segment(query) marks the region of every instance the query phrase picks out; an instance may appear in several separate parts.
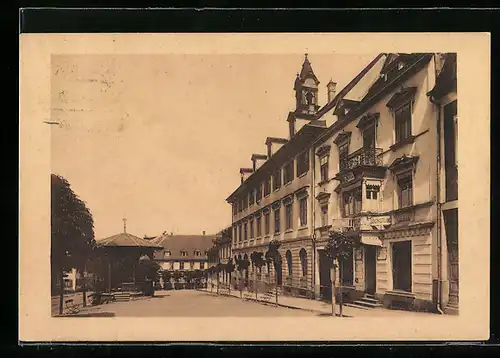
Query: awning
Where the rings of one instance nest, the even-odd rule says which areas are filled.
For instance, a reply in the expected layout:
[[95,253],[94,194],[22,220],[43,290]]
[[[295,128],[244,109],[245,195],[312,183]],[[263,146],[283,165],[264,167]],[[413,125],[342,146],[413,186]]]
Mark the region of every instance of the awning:
[[368,235],[362,234],[361,236],[361,240],[360,240],[362,244],[376,246],[382,246],[382,240],[377,236],[372,235]]

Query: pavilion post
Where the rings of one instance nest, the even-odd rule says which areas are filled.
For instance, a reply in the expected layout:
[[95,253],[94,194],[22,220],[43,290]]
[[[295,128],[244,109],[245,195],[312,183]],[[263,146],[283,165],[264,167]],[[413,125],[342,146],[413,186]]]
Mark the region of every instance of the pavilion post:
[[108,259],[108,288],[108,292],[111,293],[111,261],[108,256]]

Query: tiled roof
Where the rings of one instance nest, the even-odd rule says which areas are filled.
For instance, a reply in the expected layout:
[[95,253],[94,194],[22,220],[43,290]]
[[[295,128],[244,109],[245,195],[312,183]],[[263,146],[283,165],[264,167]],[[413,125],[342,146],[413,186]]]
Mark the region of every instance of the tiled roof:
[[[188,260],[206,258],[205,251],[213,246],[213,240],[215,239],[215,235],[169,235],[165,234],[153,239],[154,244],[161,246],[162,250],[157,251],[155,254],[155,259],[183,259]],[[170,256],[166,257],[164,256],[165,251],[170,251]],[[187,256],[181,256],[182,251],[187,251]],[[200,252],[200,256],[195,256],[196,249]]]
[[131,234],[123,232],[119,234],[108,237],[97,241],[97,245],[101,247],[134,247],[155,248],[160,248],[154,242],[143,239]]

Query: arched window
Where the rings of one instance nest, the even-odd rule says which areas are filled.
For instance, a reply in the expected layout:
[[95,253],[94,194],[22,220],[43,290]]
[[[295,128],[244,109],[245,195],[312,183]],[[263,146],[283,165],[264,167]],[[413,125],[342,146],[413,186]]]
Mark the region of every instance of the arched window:
[[302,275],[303,277],[307,276],[307,254],[305,249],[303,248],[302,248],[299,253],[300,260],[302,272]]
[[286,253],[286,258],[288,270],[288,275],[291,276],[292,274],[292,255],[290,250],[289,249]]
[[314,96],[312,92],[308,92],[307,91],[306,96],[307,105],[311,105],[315,103],[313,103]]

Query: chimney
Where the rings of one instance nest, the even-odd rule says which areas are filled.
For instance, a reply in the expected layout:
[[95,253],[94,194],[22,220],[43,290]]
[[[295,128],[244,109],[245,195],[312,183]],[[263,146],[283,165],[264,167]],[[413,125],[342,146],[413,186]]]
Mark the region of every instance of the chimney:
[[251,168],[240,168],[241,182],[242,183],[253,173],[253,169]]
[[330,103],[335,98],[336,90],[336,83],[331,80],[330,81],[327,85],[328,97],[328,103]]
[[269,137],[267,137],[266,142],[268,155],[267,155],[269,160],[273,154],[272,145],[274,144],[278,144],[282,145],[288,142],[288,140],[283,138]]
[[255,172],[258,168],[257,163],[259,160],[263,160],[263,161],[267,160],[267,156],[262,154],[252,154],[251,161],[252,159],[253,165],[253,172]]

